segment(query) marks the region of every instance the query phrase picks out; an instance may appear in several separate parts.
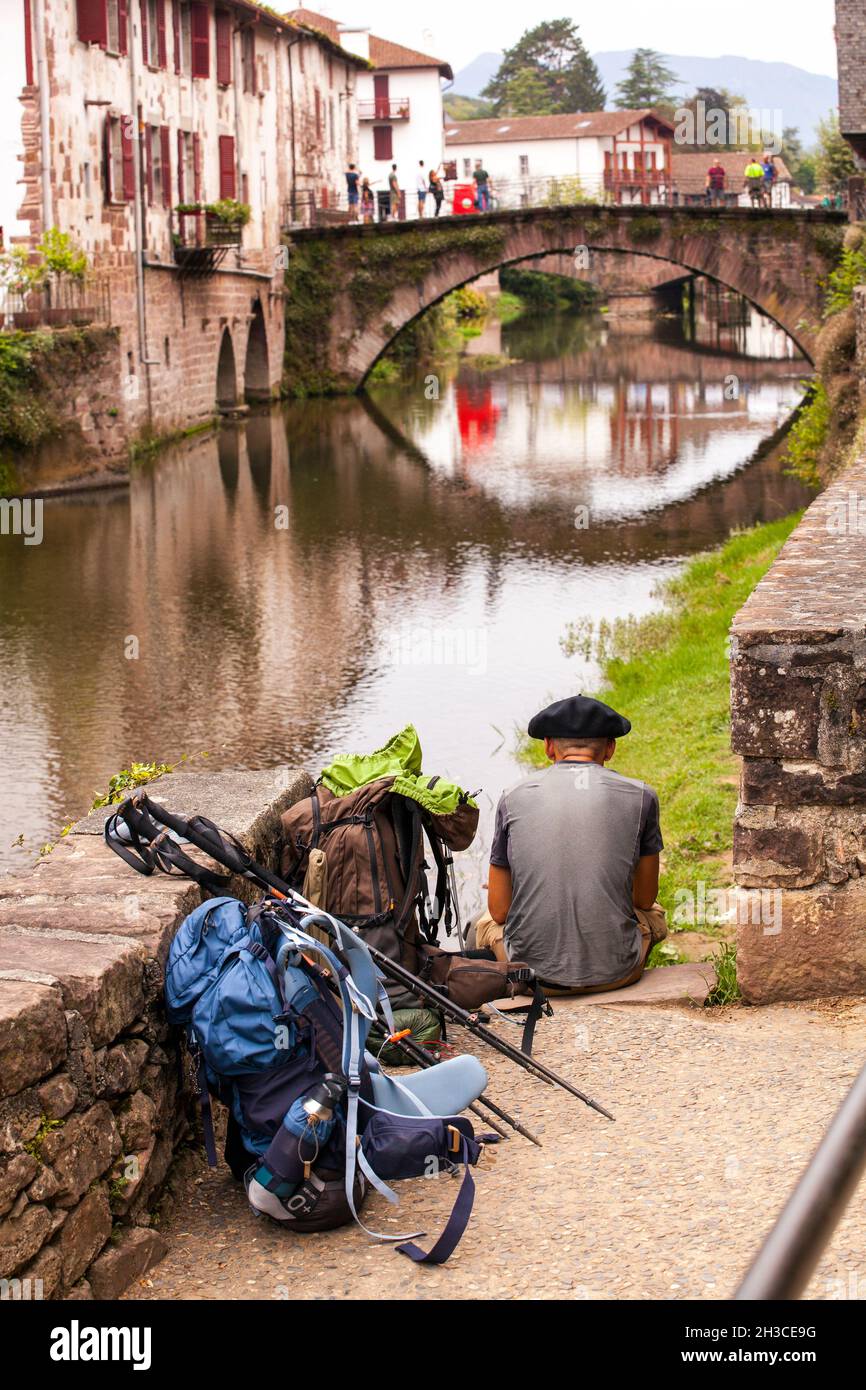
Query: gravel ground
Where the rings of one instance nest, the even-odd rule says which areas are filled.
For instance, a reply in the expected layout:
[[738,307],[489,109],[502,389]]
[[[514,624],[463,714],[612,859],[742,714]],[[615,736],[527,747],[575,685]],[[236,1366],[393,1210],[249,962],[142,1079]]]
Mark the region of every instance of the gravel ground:
[[[866,1002],[856,1001],[716,1009],[630,1005],[582,1007],[577,1000],[556,1001],[556,1018],[538,1026],[537,1054],[616,1115],[614,1125],[562,1092],[533,1079],[482,1045],[476,1049],[490,1072],[490,1094],[543,1138],[543,1150],[516,1136],[476,1171],[478,1191],[471,1224],[454,1258],[442,1269],[417,1267],[388,1247],[375,1246],[355,1225],[319,1236],[295,1237],[251,1213],[224,1165],[214,1174],[205,1169],[163,1227],[172,1247],[169,1256],[124,1297],[135,1299],[692,1299],[728,1298],[862,1064],[866,1041]],[[866,1298],[866,1217],[861,1194],[852,1203],[808,1290],[808,1298]],[[365,1220],[374,1229],[439,1231],[456,1192],[453,1179],[402,1182],[398,1215],[377,1195],[366,1203]],[[518,1031],[500,1024],[510,1040]]]

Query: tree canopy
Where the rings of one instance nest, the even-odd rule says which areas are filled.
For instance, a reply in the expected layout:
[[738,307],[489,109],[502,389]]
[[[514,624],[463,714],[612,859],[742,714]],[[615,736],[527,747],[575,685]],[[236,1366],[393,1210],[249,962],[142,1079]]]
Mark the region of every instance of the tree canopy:
[[841,191],[846,187],[848,178],[858,172],[852,149],[841,133],[838,116],[834,110],[818,123],[818,145],[816,155],[817,187],[823,193],[834,194]]
[[566,18],[541,23],[526,31],[512,48],[505,50],[499,69],[481,95],[493,102],[494,114],[546,114],[601,110],[605,106],[606,95],[597,67],[585,47],[575,24]]
[[615,105],[621,109],[639,109],[656,106],[672,106],[675,102],[670,90],[672,84],[677,80],[676,75],[665,63],[661,54],[649,48],[636,48],[627,69],[627,76],[616,86]]

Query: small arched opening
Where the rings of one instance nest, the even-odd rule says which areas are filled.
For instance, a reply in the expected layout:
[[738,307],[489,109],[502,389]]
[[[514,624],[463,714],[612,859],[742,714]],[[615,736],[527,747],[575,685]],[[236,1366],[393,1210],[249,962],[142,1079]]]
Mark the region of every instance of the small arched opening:
[[269,400],[271,396],[267,336],[262,305],[260,300],[256,299],[248,338],[244,376],[246,401],[252,402]]
[[236,409],[238,402],[237,377],[234,350],[229,329],[225,328],[223,333],[220,345],[217,370],[216,403],[220,412],[230,412]]

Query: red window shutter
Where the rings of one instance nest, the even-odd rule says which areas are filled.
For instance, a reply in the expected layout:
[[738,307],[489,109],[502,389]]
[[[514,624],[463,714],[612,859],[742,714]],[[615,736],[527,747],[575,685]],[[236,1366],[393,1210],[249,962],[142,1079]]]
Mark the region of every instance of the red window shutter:
[[[123,117],[121,121],[121,144],[123,168],[123,185],[122,196],[125,201],[134,201],[135,191],[134,150],[133,145],[134,133],[132,117]],[[119,199],[120,191],[115,190],[114,196]]]
[[175,72],[179,74],[182,70],[181,32],[180,25],[180,11],[179,0],[172,0],[172,18]]
[[216,13],[216,69],[217,81],[222,85],[230,85],[232,78],[232,16],[227,12],[219,9]]
[[111,202],[113,197],[112,182],[111,137],[111,117],[106,115],[104,122],[103,137],[104,188],[106,202]]
[[209,9],[204,3],[194,3],[190,5],[191,15],[192,61],[192,77],[209,77]]
[[139,11],[140,9],[141,29],[142,59],[144,64],[147,65],[149,60],[148,31],[148,9],[147,0],[140,0]]
[[171,206],[171,176],[170,153],[170,131],[168,126],[161,126],[160,131],[162,173],[163,205],[167,208]]
[[220,199],[229,198],[234,199],[236,195],[235,144],[233,136],[221,135],[219,139],[219,193]]
[[184,132],[178,130],[177,135],[177,166],[178,202],[182,204],[185,200],[184,173]]
[[197,133],[193,133],[193,155],[194,183],[193,200],[197,203],[201,200],[202,194],[202,156],[200,135]]
[[118,0],[118,50],[120,54],[125,55],[128,51],[128,8],[129,0]]
[[144,129],[145,148],[146,192],[148,206],[152,205],[154,201],[152,132],[155,128],[145,124]]
[[318,87],[315,91],[315,126],[317,138],[321,138],[321,99]]
[[157,38],[158,64],[160,68],[165,69],[167,65],[166,17],[165,12],[165,0],[157,0]]
[[34,68],[31,0],[24,0],[25,53],[25,82],[28,87],[34,85]]
[[393,156],[392,127],[388,126],[374,126],[374,156],[376,160],[390,160]]
[[103,47],[107,47],[108,28],[107,23],[107,5],[106,0],[77,0],[77,19],[78,37],[82,42],[91,43],[96,43]]

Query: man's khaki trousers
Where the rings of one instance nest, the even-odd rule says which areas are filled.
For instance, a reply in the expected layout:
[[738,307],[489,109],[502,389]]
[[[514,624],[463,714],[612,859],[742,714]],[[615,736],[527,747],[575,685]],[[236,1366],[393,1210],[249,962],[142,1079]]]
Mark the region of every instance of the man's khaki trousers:
[[[668,934],[664,909],[656,902],[649,910],[635,908],[635,913],[642,936],[640,960],[628,974],[615,981],[602,984],[577,987],[564,987],[544,980],[540,981],[546,992],[553,996],[561,996],[608,991],[628,986],[636,982],[643,973],[649,952],[653,945],[666,938]],[[494,944],[503,942],[504,928],[485,910],[475,922],[477,948],[494,950]]]

